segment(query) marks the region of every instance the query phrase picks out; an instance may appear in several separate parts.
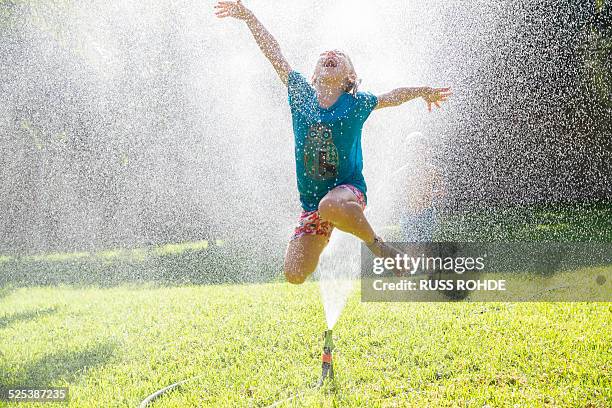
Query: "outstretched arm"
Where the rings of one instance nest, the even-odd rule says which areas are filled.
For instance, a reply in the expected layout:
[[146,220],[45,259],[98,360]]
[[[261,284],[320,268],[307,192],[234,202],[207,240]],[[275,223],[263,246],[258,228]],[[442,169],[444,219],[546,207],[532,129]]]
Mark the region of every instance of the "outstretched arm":
[[388,107],[397,106],[416,98],[421,97],[426,101],[429,111],[431,111],[431,106],[433,102],[440,109],[440,102],[446,101],[449,96],[452,95],[449,88],[439,88],[421,87],[407,88],[398,88],[377,97],[378,99],[378,103],[375,109],[379,109]]
[[275,38],[271,35],[263,25],[248,8],[245,7],[240,0],[234,1],[220,1],[215,7],[217,10],[215,14],[220,18],[231,17],[245,21],[259,47],[265,56],[271,63],[282,81],[286,84],[288,76],[292,69],[283,56],[279,45]]

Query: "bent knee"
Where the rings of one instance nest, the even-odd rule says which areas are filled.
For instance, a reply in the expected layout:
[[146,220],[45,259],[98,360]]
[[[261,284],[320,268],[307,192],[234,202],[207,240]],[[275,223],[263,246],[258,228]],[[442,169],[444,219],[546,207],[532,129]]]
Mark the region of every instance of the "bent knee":
[[339,211],[341,211],[344,203],[343,200],[333,197],[326,196],[321,199],[319,206],[319,214],[321,218],[328,220],[333,219],[337,215]]
[[285,272],[285,277],[288,282],[294,284],[300,284],[304,283],[309,274],[305,273],[302,272],[304,271],[300,271],[289,269],[285,269],[284,274]]
[[313,273],[316,268],[316,264],[312,265],[302,260],[297,261],[297,263],[295,259],[288,262],[286,260],[284,267],[284,272],[286,280],[290,283],[295,284],[300,284],[304,283],[307,278]]

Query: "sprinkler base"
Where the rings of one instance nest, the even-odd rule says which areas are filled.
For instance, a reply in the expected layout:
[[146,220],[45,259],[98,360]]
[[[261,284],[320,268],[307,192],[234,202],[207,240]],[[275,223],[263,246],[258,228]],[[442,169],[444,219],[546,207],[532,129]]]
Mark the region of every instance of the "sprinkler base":
[[322,386],[326,378],[333,379],[334,375],[333,369],[332,352],[334,348],[331,329],[324,332],[324,344],[322,358],[322,374],[318,386]]

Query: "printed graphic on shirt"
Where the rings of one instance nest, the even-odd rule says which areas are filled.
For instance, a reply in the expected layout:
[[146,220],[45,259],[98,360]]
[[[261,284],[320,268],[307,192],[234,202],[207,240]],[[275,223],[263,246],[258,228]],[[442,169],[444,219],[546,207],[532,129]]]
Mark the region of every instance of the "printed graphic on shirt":
[[333,142],[332,132],[331,129],[323,124],[317,124],[310,127],[307,134],[304,150],[304,164],[308,178],[319,180],[325,180],[335,178],[338,172],[338,152],[336,147]]

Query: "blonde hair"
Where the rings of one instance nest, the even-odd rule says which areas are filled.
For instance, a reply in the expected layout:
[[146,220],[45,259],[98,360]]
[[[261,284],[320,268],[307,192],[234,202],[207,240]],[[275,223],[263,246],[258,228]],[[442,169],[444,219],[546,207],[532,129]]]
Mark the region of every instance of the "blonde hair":
[[358,90],[359,84],[360,86],[361,81],[362,80],[357,77],[356,71],[352,62],[352,61],[348,55],[344,54],[348,62],[353,74],[355,75],[355,81],[353,82],[349,80],[347,85],[345,88],[345,92],[350,93],[351,93],[355,96]]

